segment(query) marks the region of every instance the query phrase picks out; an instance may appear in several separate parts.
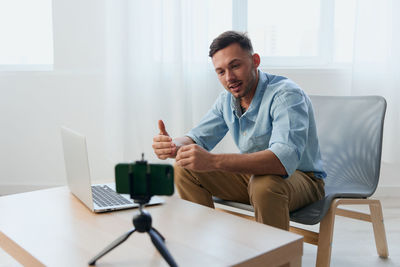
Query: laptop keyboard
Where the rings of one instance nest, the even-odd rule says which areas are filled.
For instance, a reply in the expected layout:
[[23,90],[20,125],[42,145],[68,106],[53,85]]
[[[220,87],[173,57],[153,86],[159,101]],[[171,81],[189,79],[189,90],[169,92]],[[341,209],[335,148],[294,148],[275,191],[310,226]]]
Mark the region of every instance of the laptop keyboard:
[[92,191],[93,199],[96,204],[101,207],[114,206],[130,204],[132,204],[132,202],[118,194],[112,189],[106,185],[93,185],[92,187]]

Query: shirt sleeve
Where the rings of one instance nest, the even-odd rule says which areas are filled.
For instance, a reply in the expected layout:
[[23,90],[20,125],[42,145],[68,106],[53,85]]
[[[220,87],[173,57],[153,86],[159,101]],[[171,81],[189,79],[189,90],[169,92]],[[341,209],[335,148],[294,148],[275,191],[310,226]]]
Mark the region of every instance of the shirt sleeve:
[[285,169],[288,175],[287,177],[293,174],[297,168],[299,164],[307,142],[309,121],[308,107],[305,98],[302,92],[292,91],[285,91],[275,97],[271,107],[272,126],[272,132],[268,149],[274,153],[278,157]]
[[227,134],[228,128],[224,119],[223,114],[222,107],[224,96],[222,93],[217,99],[213,106],[206,114],[201,120],[199,124],[185,135],[189,137],[197,144],[209,151],[213,149],[220,140]]

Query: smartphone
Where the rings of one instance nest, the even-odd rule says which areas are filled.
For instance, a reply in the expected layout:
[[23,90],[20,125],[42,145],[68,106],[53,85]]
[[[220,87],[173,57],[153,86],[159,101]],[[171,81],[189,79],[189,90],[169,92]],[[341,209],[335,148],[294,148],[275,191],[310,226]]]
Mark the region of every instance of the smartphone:
[[147,164],[139,161],[134,163],[120,163],[115,166],[115,172],[116,192],[123,194],[130,194],[134,196],[172,195],[174,193],[173,166],[168,164]]

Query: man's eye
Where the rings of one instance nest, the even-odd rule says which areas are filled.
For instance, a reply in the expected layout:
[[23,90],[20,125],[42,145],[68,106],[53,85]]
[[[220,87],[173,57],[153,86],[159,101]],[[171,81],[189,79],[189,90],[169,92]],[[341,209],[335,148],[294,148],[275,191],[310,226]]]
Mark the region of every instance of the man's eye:
[[217,75],[222,76],[224,73],[224,71],[221,71],[217,73],[219,74]]
[[232,65],[232,69],[235,69],[239,67],[241,65],[237,64],[234,64],[236,65]]

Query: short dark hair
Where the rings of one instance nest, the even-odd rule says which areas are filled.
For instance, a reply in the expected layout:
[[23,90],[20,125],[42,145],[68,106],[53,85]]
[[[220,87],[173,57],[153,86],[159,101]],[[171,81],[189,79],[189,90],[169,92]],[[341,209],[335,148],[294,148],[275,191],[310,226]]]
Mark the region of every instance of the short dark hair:
[[247,51],[251,54],[253,53],[253,48],[251,42],[246,33],[234,31],[226,31],[218,36],[218,37],[214,39],[210,46],[209,55],[211,58],[217,52],[222,49],[234,43],[238,43],[241,47],[243,49]]

